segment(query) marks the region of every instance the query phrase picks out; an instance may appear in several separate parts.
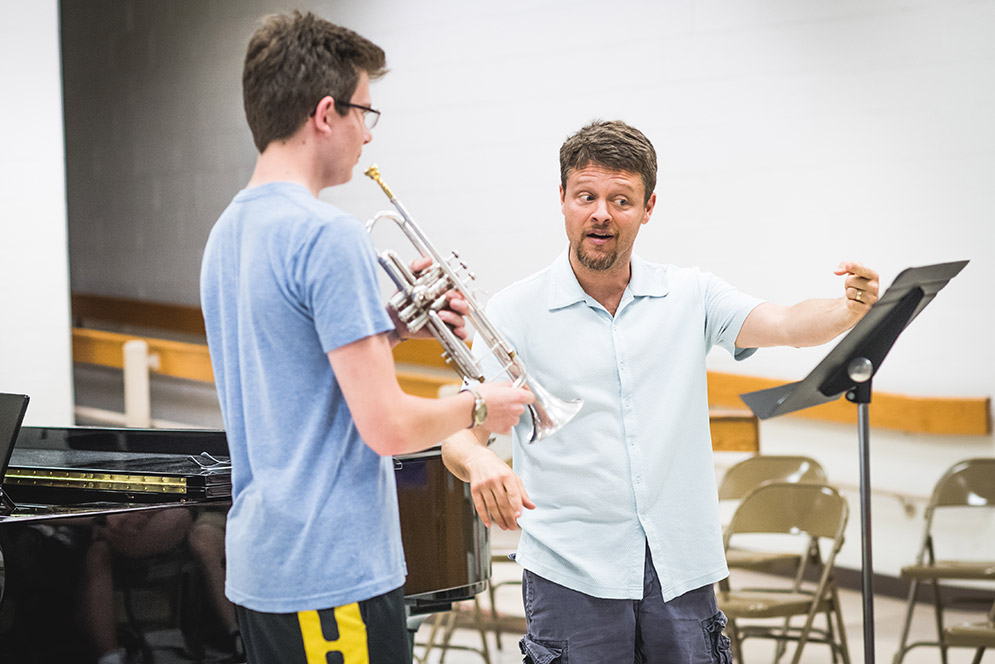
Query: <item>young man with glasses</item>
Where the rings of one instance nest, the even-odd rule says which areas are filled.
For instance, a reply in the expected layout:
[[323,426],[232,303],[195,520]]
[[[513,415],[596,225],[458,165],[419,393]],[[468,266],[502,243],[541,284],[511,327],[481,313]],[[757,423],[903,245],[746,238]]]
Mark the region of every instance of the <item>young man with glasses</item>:
[[520,645],[527,663],[698,662],[730,663],[729,644],[711,585],[726,576],[709,431],[705,355],[715,345],[742,359],[765,345],[809,346],[824,343],[855,325],[878,297],[878,275],[856,263],[841,263],[835,274],[846,275],[843,296],[785,307],[743,295],[715,276],[692,269],[646,262],[633,253],[635,238],[654,210],[657,165],[654,147],[640,131],[621,122],[596,122],[582,128],[562,144],[560,197],[569,247],[548,268],[503,290],[490,299],[486,315],[519,354],[533,378],[555,394],[584,399],[584,408],[561,430],[537,444],[523,444],[529,434],[521,424],[513,432],[514,472],[486,446],[487,431],[462,432],[443,442],[444,461],[453,473],[469,483],[481,519],[505,529],[523,528],[515,560],[522,565],[527,632]]
[[[201,298],[214,374],[232,458],[232,504],[226,528],[226,596],[235,604],[249,662],[319,662],[335,651],[346,662],[400,663],[410,661],[401,587],[405,577],[392,455],[419,451],[480,419],[494,431],[509,431],[533,397],[526,390],[492,383],[445,399],[421,399],[402,393],[395,377],[391,345],[406,336],[380,302],[375,251],[361,221],[318,199],[321,189],[349,181],[379,114],[371,107],[370,80],[384,75],[384,51],[359,35],[309,14],[268,16],[249,42],[243,73],[244,108],[259,156],[248,186],[237,194],[212,229],[204,254],[201,276]],[[461,334],[466,302],[454,295],[442,318]]]

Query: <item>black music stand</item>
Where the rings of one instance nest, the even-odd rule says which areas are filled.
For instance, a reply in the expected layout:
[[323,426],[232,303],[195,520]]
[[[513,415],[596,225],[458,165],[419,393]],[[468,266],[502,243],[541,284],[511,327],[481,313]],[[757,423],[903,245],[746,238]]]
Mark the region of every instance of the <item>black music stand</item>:
[[866,315],[812,371],[804,380],[773,388],[739,395],[759,419],[766,419],[836,400],[845,392],[848,400],[858,405],[858,429],[860,464],[860,489],[862,548],[862,580],[865,664],[873,664],[874,658],[873,592],[870,521],[869,433],[868,406],[871,400],[871,380],[901,332],[949,281],[961,271],[968,260],[907,269],[901,272],[892,284]]

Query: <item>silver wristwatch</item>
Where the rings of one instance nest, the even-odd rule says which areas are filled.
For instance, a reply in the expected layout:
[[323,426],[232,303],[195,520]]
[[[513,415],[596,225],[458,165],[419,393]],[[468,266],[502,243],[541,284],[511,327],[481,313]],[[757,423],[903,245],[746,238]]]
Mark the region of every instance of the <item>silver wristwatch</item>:
[[468,391],[474,396],[474,404],[472,424],[467,428],[473,428],[482,424],[485,420],[487,416],[487,408],[485,400],[473,386],[468,385],[462,389]]

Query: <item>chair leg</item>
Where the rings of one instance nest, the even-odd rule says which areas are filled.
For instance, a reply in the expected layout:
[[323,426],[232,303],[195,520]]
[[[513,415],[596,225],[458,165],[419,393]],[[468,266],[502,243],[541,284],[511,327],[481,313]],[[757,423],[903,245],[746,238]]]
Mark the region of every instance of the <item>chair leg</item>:
[[825,614],[827,624],[826,627],[826,637],[829,642],[830,647],[832,664],[838,664],[839,660],[838,655],[838,644],[836,632],[834,628],[833,621],[832,608],[829,608]]
[[948,664],[948,650],[944,634],[943,609],[941,594],[941,587],[937,579],[933,579],[932,582],[934,598],[935,616],[935,620],[937,628],[938,641],[941,655],[941,664]]
[[825,639],[831,650],[831,655],[833,663],[850,664],[849,647],[847,640],[845,624],[843,620],[838,590],[834,585],[831,591],[831,602],[825,614],[826,620]]
[[799,664],[803,648],[807,642],[812,629],[817,608],[813,602],[813,606],[806,618],[806,621],[800,632],[792,661],[792,664]]
[[430,653],[434,648],[441,629],[444,635],[445,632],[444,623],[448,614],[439,613],[431,618],[431,627],[428,639],[425,645],[425,649],[420,658],[412,658],[419,664],[426,664]]
[[912,620],[913,612],[917,597],[919,585],[919,579],[913,579],[910,584],[910,587],[904,624],[896,653],[893,659],[893,664],[901,664],[907,650],[908,639]]
[[783,639],[777,639],[775,646],[775,651],[774,664],[778,663],[784,655],[787,649],[787,638],[789,633],[791,617],[787,617],[784,621],[784,625],[782,631]]
[[474,617],[477,628],[481,638],[482,648],[481,654],[484,660],[485,664],[491,664],[488,644],[486,634],[486,630],[484,625],[483,614],[479,604],[478,597],[474,595],[473,604]]
[[745,664],[742,653],[742,646],[735,620],[729,619],[727,622],[726,631],[727,635],[730,639],[732,658],[739,664]]
[[972,664],[980,664],[983,654],[986,648],[984,647],[979,647],[976,651],[974,659],[973,658]]
[[837,587],[833,587],[833,607],[837,625],[838,633],[838,640],[843,664],[850,664],[849,648],[841,608],[841,604]]
[[[474,648],[460,645],[450,646],[451,639],[457,627],[457,617],[454,610],[444,614],[444,624],[442,640],[438,647],[441,651],[439,664],[444,664],[446,655],[449,649],[469,650],[480,655],[485,664],[491,664],[489,649],[483,624],[483,615],[476,597],[474,597],[474,622],[481,637],[482,643],[481,649],[478,650]],[[427,650],[422,661],[427,661]]]
[[444,664],[446,654],[448,650],[452,636],[455,630],[456,624],[456,616],[454,612],[451,611],[445,614],[444,623],[445,624],[442,642],[440,646],[441,650],[439,664]]
[[496,590],[495,586],[492,582],[488,582],[488,592],[490,604],[490,612],[493,623],[496,640],[496,647],[498,651],[502,650],[501,633],[501,628],[496,605]]

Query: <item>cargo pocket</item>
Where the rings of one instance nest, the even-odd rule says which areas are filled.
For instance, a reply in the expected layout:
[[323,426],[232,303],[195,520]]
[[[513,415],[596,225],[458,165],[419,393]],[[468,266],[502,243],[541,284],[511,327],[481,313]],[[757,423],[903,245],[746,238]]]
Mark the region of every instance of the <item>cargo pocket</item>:
[[542,641],[534,640],[527,635],[519,641],[520,650],[524,656],[523,664],[549,664],[555,662],[561,664],[567,664],[567,641],[546,640]]
[[727,617],[720,611],[711,617],[701,622],[706,644],[709,649],[712,661],[717,664],[732,664],[730,639],[723,632],[727,622]]

